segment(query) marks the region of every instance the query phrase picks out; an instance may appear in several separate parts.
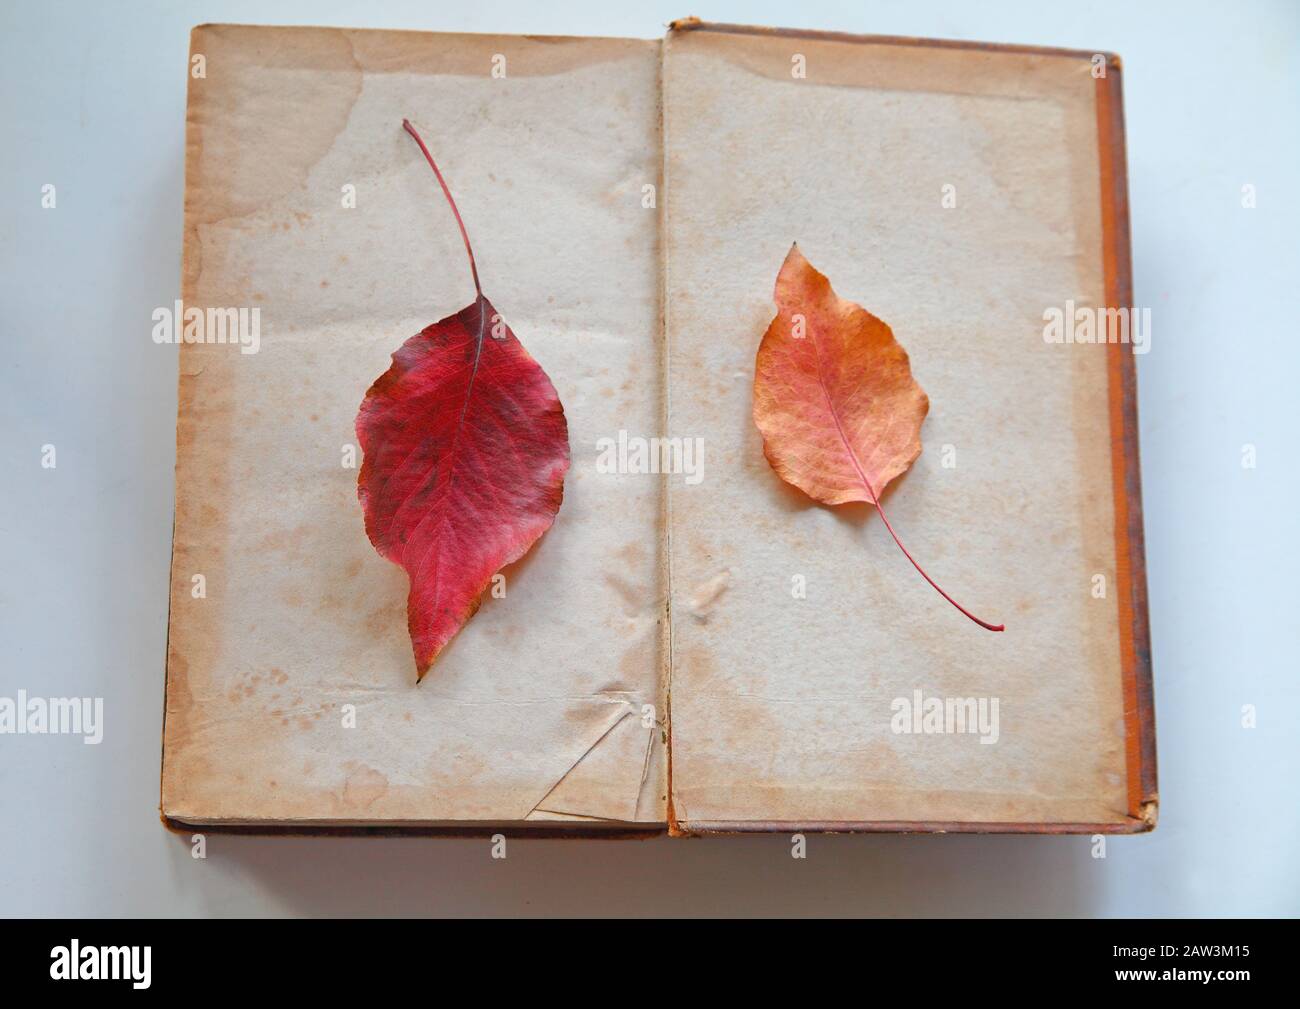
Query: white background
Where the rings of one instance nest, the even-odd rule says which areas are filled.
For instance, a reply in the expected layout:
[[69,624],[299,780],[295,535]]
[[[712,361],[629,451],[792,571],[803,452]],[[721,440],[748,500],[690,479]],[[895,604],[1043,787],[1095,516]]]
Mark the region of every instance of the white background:
[[[103,696],[107,736],[97,748],[72,737],[0,736],[0,914],[102,915],[562,914],[1293,915],[1300,913],[1300,681],[1300,616],[1295,585],[1300,558],[1296,301],[1300,273],[1300,3],[719,3],[530,3],[330,2],[46,3],[5,3],[0,22],[0,695]],[[786,837],[630,842],[511,841],[508,860],[491,860],[486,840],[210,838],[204,862],[157,821],[176,397],[176,351],[150,342],[150,312],[179,295],[186,60],[190,26],[215,21],[522,33],[660,36],[667,21],[692,13],[713,20],[1118,51],[1124,59],[1136,304],[1153,309],[1153,352],[1139,359],[1141,438],[1162,804],[1155,834],[1109,840],[1106,859],[1093,859],[1088,838],[937,836],[810,837],[807,861],[792,861]],[[57,185],[57,210],[40,209],[43,184]],[[43,444],[57,445],[57,470],[40,468]],[[1257,446],[1258,468],[1242,469],[1244,444]],[[1258,208],[1242,208],[1242,185],[1256,186]],[[1241,727],[1245,704],[1257,708],[1258,728]]]

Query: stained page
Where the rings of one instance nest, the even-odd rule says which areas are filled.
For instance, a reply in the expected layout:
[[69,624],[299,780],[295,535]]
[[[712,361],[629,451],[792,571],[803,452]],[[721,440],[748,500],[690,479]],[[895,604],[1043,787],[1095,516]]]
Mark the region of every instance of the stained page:
[[[1121,680],[1107,347],[1046,343],[1043,313],[1052,306],[1105,304],[1096,82],[1086,56],[700,29],[670,33],[664,49],[665,285],[670,434],[705,442],[703,479],[668,481],[672,590],[671,755],[672,813],[684,831],[760,825],[1127,824],[1126,709]],[[774,279],[793,241],[842,295],[889,323],[931,402],[920,459],[885,495],[884,506],[904,541],[940,584],[980,616],[1007,624],[1002,635],[978,629],[934,593],[901,555],[870,504],[824,508],[780,480],[767,462],[750,412],[756,348],[773,315]],[[945,712],[941,732],[926,731],[920,717],[936,699]],[[975,716],[964,732],[946,710],[968,704]]]
[[[187,147],[184,306],[258,309],[261,329],[255,354],[227,344],[184,344],[180,349],[180,409],[162,804],[165,815],[188,822],[403,824],[542,821],[585,824],[662,822],[665,803],[660,640],[663,629],[659,481],[597,472],[596,443],[622,429],[655,430],[660,418],[661,386],[657,212],[642,196],[659,178],[658,41],[466,36],[390,32],[205,26],[193,33]],[[473,289],[455,222],[419,150],[400,127],[404,116],[416,123],[448,179],[472,237],[486,293],[558,389],[567,414],[573,460],[557,522],[526,557],[505,571],[504,599],[493,592],[418,687],[406,626],[407,575],[371,548],[357,500],[354,419],[365,391],[405,339],[472,300]]]

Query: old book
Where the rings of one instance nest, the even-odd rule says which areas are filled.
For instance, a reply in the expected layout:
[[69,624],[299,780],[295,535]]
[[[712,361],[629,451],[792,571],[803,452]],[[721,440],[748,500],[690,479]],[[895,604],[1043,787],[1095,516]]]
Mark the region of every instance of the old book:
[[[170,824],[264,830],[531,830],[571,834],[820,830],[1139,831],[1154,826],[1157,802],[1137,450],[1133,344],[1051,342],[1044,325],[1053,307],[1131,307],[1119,61],[1104,54],[757,29],[685,22],[659,41],[210,26],[193,31],[187,130],[183,307],[257,309],[257,344],[182,343],[161,812]],[[557,521],[416,685],[406,627],[406,575],[371,548],[357,501],[353,423],[361,398],[398,344],[468,301],[460,238],[401,119],[420,123],[472,232],[486,291],[557,387],[568,418],[573,461]],[[931,400],[922,456],[886,497],[891,519],[938,578],[1008,625],[1000,636],[970,626],[919,579],[866,507],[820,507],[773,474],[750,416],[755,350],[774,312],[770,291],[794,240],[840,292],[890,322]],[[684,449],[671,472],[628,472],[626,447],[665,437]]]

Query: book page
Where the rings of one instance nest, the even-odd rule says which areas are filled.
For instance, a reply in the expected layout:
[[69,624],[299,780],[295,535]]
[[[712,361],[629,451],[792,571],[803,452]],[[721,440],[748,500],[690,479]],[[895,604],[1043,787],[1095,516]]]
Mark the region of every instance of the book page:
[[[654,430],[661,412],[658,211],[643,204],[643,187],[659,182],[659,43],[603,39],[460,36],[395,32],[204,26],[191,39],[204,74],[189,81],[184,305],[259,309],[257,353],[214,343],[181,346],[176,505],[162,802],[165,815],[188,822],[388,825],[541,822],[588,825],[663,822],[666,796],[660,673],[665,588],[660,573],[660,483],[596,472],[596,442],[623,429]],[[555,525],[499,584],[417,687],[406,621],[407,575],[371,548],[358,502],[354,422],[362,397],[406,338],[471,302],[474,292],[459,231],[435,178],[401,122],[407,116],[420,130],[452,189],[472,239],[485,292],[555,385],[567,412],[573,461]]]
[[[765,33],[672,31],[664,49],[665,293],[671,436],[704,439],[703,480],[668,482],[671,553],[671,814],[683,830],[745,829],[747,825],[1112,824],[1127,818],[1125,728],[1116,607],[1116,559],[1106,348],[1045,342],[1045,309],[1105,304],[1095,83],[1086,57]],[[985,632],[948,605],[910,566],[869,504],[824,508],[781,480],[767,463],[751,413],[755,353],[775,310],[771,294],[782,261],[793,241],[839,293],[889,323],[930,403],[920,459],[886,492],[883,504],[902,540],[935,580],[972,611],[1007,627],[1002,634]],[[933,701],[979,713],[966,728],[946,716],[934,732],[919,717]]]

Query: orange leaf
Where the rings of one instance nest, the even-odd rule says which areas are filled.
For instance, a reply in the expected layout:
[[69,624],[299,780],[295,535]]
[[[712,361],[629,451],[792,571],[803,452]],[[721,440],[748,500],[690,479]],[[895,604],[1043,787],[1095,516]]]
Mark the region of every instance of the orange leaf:
[[908,469],[921,452],[920,429],[929,407],[928,398],[911,374],[909,359],[888,325],[858,305],[836,296],[827,278],[813,267],[794,244],[778,275],[774,295],[778,311],[763,338],[756,357],[753,418],[763,437],[765,454],[773,469],[785,480],[822,503],[870,502],[876,507],[895,542],[925,579],[963,614],[991,631],[1004,629],[973,616],[942,590],[909,554],[890,525],[878,498],[888,484]]

